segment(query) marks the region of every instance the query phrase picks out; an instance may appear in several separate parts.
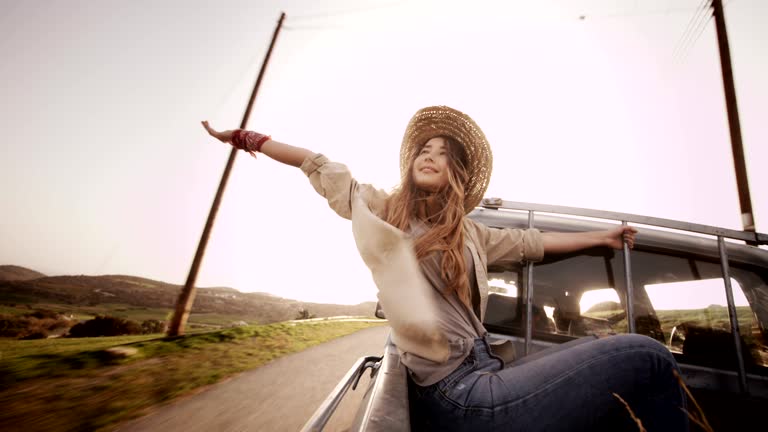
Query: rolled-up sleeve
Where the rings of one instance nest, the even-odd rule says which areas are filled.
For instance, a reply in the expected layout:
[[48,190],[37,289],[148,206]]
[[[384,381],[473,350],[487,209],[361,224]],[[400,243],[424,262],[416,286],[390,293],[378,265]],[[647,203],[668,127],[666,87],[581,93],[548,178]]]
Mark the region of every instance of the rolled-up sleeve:
[[475,225],[478,227],[481,240],[484,244],[488,261],[488,265],[520,262],[527,261],[534,262],[542,260],[544,256],[544,249],[543,240],[540,231],[536,229],[519,229],[507,228],[501,229],[488,227],[479,223]]
[[351,219],[351,199],[353,191],[357,188],[357,181],[352,177],[348,168],[343,164],[331,161],[325,156],[321,154],[315,154],[305,159],[300,168],[308,178],[314,189],[322,196],[327,199],[329,206],[339,215],[347,219]]

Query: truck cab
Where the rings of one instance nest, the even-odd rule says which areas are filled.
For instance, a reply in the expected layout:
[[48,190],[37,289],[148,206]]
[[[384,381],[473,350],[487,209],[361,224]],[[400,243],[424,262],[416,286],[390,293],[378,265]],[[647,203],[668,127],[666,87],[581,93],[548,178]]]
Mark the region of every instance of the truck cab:
[[[468,217],[494,228],[536,228],[544,232],[575,232],[607,229],[619,223],[633,224],[639,230],[633,249],[595,248],[568,254],[546,256],[542,262],[488,268],[491,290],[483,323],[494,342],[510,341],[518,358],[582,336],[639,333],[656,339],[670,350],[680,366],[686,384],[714,430],[740,430],[750,424],[761,424],[761,410],[768,406],[768,251],[758,246],[768,244],[768,235],[635,215],[574,208],[486,199]],[[372,376],[351,431],[405,431],[413,429],[420,415],[409,407],[407,370],[400,362],[397,347],[389,340],[382,357],[369,357],[358,362],[305,426],[305,430],[322,430],[322,416],[329,417],[333,410],[332,398],[341,396],[360,375],[370,368]],[[384,311],[377,310],[377,316],[384,317]]]

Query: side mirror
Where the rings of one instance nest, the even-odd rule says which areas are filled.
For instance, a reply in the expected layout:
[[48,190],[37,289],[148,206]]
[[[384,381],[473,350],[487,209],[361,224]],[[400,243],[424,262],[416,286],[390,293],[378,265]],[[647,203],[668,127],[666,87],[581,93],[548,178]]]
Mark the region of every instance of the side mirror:
[[386,319],[386,317],[382,308],[379,302],[378,301],[376,305],[375,316],[378,318],[382,319]]

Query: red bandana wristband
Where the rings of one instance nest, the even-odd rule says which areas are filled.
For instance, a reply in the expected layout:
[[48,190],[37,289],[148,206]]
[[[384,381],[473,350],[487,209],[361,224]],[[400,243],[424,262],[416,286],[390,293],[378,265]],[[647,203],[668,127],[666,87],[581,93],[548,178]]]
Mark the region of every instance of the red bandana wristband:
[[238,149],[243,150],[251,154],[254,158],[256,157],[255,152],[259,152],[263,144],[272,138],[270,136],[251,131],[241,130],[243,129],[238,129],[233,133],[232,140],[232,145]]

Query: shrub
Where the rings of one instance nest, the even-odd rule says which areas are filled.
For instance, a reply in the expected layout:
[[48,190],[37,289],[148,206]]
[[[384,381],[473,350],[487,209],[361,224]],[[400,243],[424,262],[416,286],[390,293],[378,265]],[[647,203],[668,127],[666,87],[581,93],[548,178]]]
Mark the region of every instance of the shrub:
[[160,320],[150,319],[151,320],[146,320],[141,323],[142,334],[146,334],[163,333],[167,330],[166,327],[166,323]]
[[42,310],[26,314],[21,316],[15,315],[0,314],[0,337],[9,337],[24,338],[31,337],[35,334],[44,334],[46,338],[48,334],[60,329],[65,329],[70,327],[72,322],[62,317],[61,315],[51,311]]
[[307,309],[301,308],[297,313],[295,320],[300,320],[311,319],[316,317],[315,315],[310,313],[311,312]]
[[29,319],[25,317],[21,317],[12,315],[2,314],[0,317],[0,337],[17,337],[25,331],[29,325]]
[[68,337],[89,337],[108,336],[133,335],[142,333],[142,326],[138,323],[134,321],[112,316],[102,315],[98,315],[93,319],[77,324],[70,329]]

